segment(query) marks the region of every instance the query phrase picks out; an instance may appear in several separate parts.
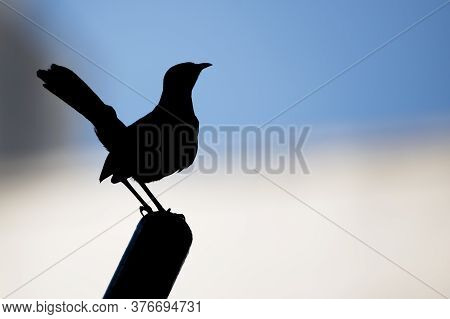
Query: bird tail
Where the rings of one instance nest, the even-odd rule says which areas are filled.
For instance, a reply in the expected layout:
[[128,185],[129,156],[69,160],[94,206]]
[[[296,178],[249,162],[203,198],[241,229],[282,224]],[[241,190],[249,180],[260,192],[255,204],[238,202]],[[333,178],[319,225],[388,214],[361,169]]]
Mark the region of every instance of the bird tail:
[[[112,155],[113,154],[109,153],[104,163],[99,179],[100,183],[104,180],[110,176],[114,174],[114,168]],[[113,184],[117,183],[118,182],[113,182]]]
[[44,82],[43,87],[50,91],[82,115],[94,125],[96,133],[99,139],[106,148],[111,151],[113,142],[115,138],[126,126],[118,119],[115,111],[111,106],[105,105],[102,101],[89,87],[86,83],[82,80],[72,71],[64,67],[53,64],[48,70],[37,70],[37,76]]

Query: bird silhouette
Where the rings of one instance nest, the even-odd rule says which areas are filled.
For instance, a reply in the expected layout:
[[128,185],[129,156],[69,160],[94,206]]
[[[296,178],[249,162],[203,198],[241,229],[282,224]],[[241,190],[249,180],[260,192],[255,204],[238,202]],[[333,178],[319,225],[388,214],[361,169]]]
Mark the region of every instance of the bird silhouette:
[[132,178],[141,186],[154,204],[159,212],[166,213],[171,209],[165,210],[145,184],[156,181],[189,167],[193,162],[197,153],[199,122],[195,114],[191,95],[195,84],[202,70],[210,66],[210,62],[197,64],[190,62],[186,62],[171,67],[164,76],[162,94],[159,102],[152,111],[132,124],[127,126],[118,118],[114,108],[106,104],[70,69],[54,64],[47,70],[37,70],[37,76],[44,82],[43,87],[58,97],[82,115],[93,124],[97,137],[109,153],[104,163],[100,176],[100,182],[111,176],[111,182],[115,184],[120,182],[124,184],[141,203],[140,211],[154,212],[151,208],[132,186],[127,179]]

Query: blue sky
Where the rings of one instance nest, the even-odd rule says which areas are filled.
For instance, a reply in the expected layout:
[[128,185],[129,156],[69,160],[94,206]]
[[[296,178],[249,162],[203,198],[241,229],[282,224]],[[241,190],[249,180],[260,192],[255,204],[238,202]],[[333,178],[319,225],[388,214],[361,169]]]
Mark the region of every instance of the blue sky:
[[[211,124],[256,124],[263,123],[443,3],[443,0],[361,1],[309,1],[147,1],[42,1],[33,5],[16,5],[34,20],[153,101],[158,102],[164,71],[172,65],[182,61],[211,62],[214,66],[203,73],[194,91],[196,110],[201,122]],[[275,124],[308,124],[314,127],[329,127],[359,129],[389,126],[406,128],[421,125],[432,127],[448,126],[450,115],[450,5],[443,9],[384,48],[338,79],[274,121]],[[38,34],[38,41],[49,49],[48,63],[56,62],[74,68],[95,89],[105,102],[114,106],[122,119],[129,124],[153,108],[147,101],[48,36]]]

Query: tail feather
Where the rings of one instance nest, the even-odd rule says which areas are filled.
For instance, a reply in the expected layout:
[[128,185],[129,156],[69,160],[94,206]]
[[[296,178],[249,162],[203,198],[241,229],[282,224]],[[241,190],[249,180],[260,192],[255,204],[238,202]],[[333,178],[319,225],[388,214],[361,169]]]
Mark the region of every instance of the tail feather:
[[103,168],[101,172],[100,177],[99,179],[100,183],[104,180],[110,176],[114,173],[113,169],[112,156],[110,152],[107,157],[104,163]]
[[52,64],[49,70],[37,70],[37,76],[44,81],[43,87],[51,92],[65,102],[91,122],[95,126],[95,131],[99,139],[108,150],[112,150],[112,145],[117,135],[126,127],[117,117],[115,110],[111,106],[105,105],[102,101],[89,87],[86,83],[82,80],[72,71],[64,67]]

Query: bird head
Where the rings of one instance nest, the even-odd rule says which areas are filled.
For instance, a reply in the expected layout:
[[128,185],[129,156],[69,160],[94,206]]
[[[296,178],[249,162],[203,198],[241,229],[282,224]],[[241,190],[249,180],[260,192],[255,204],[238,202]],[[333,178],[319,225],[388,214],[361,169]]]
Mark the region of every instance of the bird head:
[[190,94],[202,70],[213,65],[209,63],[200,63],[198,64],[190,62],[178,64],[169,69],[166,73],[164,77],[164,91],[170,90],[172,92],[180,93],[184,92]]

